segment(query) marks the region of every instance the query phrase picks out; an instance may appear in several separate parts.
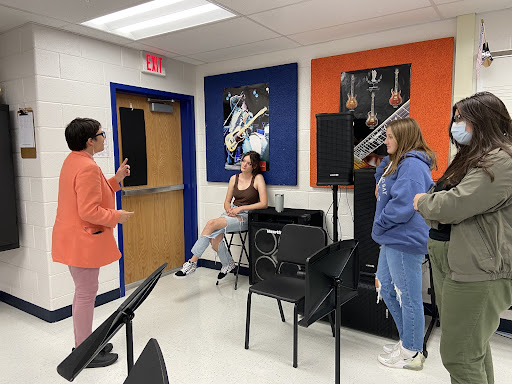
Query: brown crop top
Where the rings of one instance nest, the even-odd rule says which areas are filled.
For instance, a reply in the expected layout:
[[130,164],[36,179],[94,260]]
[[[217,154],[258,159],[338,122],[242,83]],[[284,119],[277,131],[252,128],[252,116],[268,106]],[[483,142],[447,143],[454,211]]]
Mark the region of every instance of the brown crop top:
[[255,176],[252,177],[249,187],[243,190],[239,190],[238,187],[239,174],[237,174],[236,177],[233,193],[235,199],[233,203],[237,207],[254,204],[259,202],[259,195],[258,191],[254,187],[254,182]]

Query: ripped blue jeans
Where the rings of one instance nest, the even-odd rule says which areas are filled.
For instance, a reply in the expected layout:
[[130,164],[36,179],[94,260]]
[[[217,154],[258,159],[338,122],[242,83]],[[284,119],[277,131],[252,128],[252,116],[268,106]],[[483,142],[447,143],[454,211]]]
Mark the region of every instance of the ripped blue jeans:
[[[201,257],[210,244],[210,239],[215,239],[218,235],[233,232],[243,231],[248,229],[248,211],[241,211],[238,215],[242,219],[240,220],[236,217],[228,216],[226,212],[225,212],[220,216],[225,218],[227,223],[226,227],[219,229],[208,235],[200,236],[191,249],[191,254]],[[226,246],[225,242],[221,240],[217,254],[222,265],[225,266],[232,262],[233,260],[229,251]],[[235,207],[233,204],[231,208]]]
[[409,254],[394,249],[382,244],[380,251],[376,277],[376,285],[379,298],[382,297],[396,324],[403,347],[412,351],[422,351],[423,347],[424,330],[425,324],[422,294],[422,265],[424,258],[424,254]]

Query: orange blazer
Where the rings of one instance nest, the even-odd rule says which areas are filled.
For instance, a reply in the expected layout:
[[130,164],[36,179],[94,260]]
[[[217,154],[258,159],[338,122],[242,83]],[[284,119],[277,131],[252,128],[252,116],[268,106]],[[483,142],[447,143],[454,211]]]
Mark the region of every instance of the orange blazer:
[[115,209],[115,192],[121,189],[115,178],[106,179],[100,168],[88,153],[81,151],[73,151],[68,155],[63,164],[60,175],[57,213],[52,235],[52,255],[53,261],[76,267],[91,268],[99,268],[120,259],[121,255],[113,235],[113,228],[117,225],[120,215]]

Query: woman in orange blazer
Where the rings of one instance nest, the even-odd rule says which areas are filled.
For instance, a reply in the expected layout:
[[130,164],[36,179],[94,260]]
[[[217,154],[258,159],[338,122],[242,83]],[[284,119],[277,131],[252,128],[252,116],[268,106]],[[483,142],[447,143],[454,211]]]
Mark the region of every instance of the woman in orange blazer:
[[[66,127],[65,135],[68,146],[72,151],[64,161],[60,174],[57,215],[52,235],[52,260],[68,265],[75,285],[75,292],[72,308],[75,342],[75,347],[82,343],[92,332],[92,324],[95,298],[98,290],[98,277],[100,267],[107,265],[119,259],[121,255],[113,235],[113,228],[119,223],[125,223],[134,213],[115,209],[115,192],[120,190],[120,182],[131,173],[126,158],[112,179],[107,180],[93,158],[94,154],[103,151],[105,135],[98,121],[86,118],[76,118]],[[117,354],[111,352],[113,346],[109,343],[87,367],[101,367],[113,364],[117,359]]]

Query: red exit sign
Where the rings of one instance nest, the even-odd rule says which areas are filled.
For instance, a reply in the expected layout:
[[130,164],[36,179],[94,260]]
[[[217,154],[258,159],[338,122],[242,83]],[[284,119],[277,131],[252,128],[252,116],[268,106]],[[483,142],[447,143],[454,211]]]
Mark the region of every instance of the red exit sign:
[[165,75],[165,69],[162,64],[163,64],[163,57],[156,55],[151,53],[143,52],[143,59],[144,57],[143,66],[143,72],[150,73],[160,75]]

